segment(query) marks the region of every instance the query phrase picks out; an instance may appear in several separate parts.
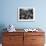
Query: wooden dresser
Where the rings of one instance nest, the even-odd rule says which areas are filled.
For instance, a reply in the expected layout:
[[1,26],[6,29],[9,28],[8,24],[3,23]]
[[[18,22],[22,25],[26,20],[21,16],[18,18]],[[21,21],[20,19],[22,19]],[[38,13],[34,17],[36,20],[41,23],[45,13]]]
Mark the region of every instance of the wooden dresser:
[[5,46],[44,46],[44,40],[45,42],[44,37],[45,39],[44,35],[45,36],[44,34],[46,33],[42,32],[3,32],[3,40],[2,45]]

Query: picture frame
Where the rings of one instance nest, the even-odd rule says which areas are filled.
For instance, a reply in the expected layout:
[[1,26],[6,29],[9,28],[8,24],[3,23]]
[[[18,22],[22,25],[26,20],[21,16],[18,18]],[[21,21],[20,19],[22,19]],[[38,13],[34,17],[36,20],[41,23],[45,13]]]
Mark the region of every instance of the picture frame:
[[29,7],[19,7],[18,10],[18,21],[35,21],[35,8]]

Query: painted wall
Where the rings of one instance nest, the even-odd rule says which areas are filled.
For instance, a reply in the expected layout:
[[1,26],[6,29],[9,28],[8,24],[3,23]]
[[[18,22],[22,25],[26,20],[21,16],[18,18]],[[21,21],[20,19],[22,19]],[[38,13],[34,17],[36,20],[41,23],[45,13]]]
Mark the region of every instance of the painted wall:
[[[24,29],[25,28],[35,28],[39,27],[46,28],[46,0],[0,0],[0,27],[5,27],[9,25],[9,24],[13,24],[16,28]],[[17,8],[19,7],[34,7],[35,9],[35,13],[36,17],[35,21],[31,22],[32,21],[28,22],[18,22],[17,19]]]

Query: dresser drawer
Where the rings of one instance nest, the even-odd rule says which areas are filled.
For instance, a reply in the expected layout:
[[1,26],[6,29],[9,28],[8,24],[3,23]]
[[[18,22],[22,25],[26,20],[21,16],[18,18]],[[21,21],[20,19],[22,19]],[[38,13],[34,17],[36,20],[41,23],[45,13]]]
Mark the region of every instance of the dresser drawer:
[[44,42],[44,36],[32,36],[32,43],[35,44],[43,44]]
[[44,44],[32,44],[32,46],[44,46]]
[[42,36],[40,35],[44,36],[46,34],[43,32],[26,32],[25,31],[24,36],[32,36],[30,35],[35,36]]
[[19,42],[23,41],[23,36],[4,36],[3,39],[3,43],[7,43],[6,44],[10,43],[14,43],[19,41]]
[[3,35],[8,36],[23,36],[23,32],[4,32]]
[[7,43],[4,44],[3,42],[2,46],[23,46],[23,43],[22,42],[18,44],[17,42],[17,44],[15,43],[9,44],[11,43],[5,44]]

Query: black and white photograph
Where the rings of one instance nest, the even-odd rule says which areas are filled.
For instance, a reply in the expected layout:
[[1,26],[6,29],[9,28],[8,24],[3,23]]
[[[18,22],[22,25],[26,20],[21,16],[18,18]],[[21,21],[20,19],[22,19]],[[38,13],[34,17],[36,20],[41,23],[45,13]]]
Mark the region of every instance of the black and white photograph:
[[35,19],[35,8],[27,7],[21,7],[19,8],[18,9],[18,21],[34,21]]

